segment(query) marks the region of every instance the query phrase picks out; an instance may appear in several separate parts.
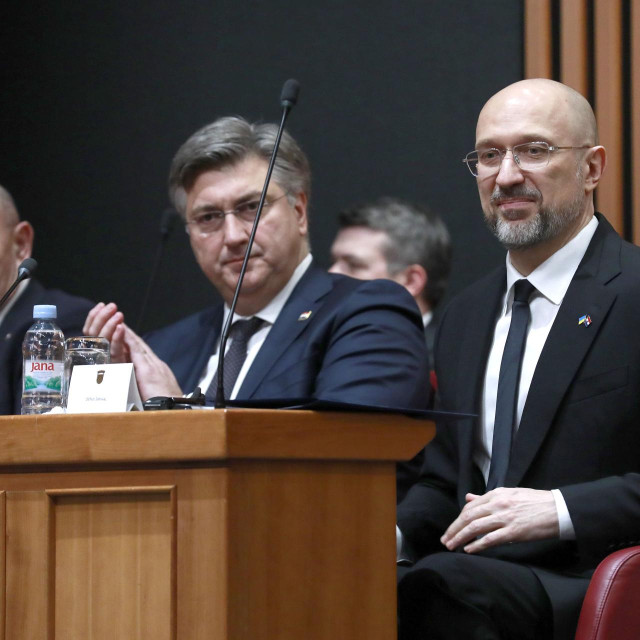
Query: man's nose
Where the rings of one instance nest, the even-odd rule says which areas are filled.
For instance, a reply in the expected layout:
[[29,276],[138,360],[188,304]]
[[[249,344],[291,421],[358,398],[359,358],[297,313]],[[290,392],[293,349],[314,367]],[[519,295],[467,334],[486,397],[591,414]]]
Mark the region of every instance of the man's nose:
[[511,151],[507,150],[502,160],[496,179],[496,183],[500,186],[505,186],[523,182],[524,178],[522,171]]
[[228,214],[225,216],[223,230],[225,243],[229,245],[234,245],[246,242],[250,234],[250,227],[242,222],[233,214]]

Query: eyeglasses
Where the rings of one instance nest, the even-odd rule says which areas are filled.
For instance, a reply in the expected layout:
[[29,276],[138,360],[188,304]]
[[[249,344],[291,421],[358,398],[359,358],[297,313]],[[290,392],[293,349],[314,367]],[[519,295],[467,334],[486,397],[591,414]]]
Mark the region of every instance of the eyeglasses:
[[[252,200],[247,202],[243,202],[233,209],[226,211],[218,209],[205,210],[199,213],[186,222],[185,229],[189,235],[191,231],[192,226],[200,235],[205,236],[218,231],[224,226],[224,220],[227,215],[234,215],[240,222],[248,224],[253,224],[255,220],[259,206],[259,200]],[[288,195],[286,193],[272,200],[265,200],[263,206],[263,211],[267,210],[271,207],[278,201]]]
[[466,163],[472,175],[476,177],[487,177],[498,173],[503,159],[506,155],[507,151],[511,151],[513,159],[521,170],[532,171],[547,167],[551,152],[570,149],[588,149],[590,145],[578,146],[552,146],[545,142],[540,141],[516,145],[510,149],[501,150],[494,148],[482,150],[475,150],[467,154],[462,161]]

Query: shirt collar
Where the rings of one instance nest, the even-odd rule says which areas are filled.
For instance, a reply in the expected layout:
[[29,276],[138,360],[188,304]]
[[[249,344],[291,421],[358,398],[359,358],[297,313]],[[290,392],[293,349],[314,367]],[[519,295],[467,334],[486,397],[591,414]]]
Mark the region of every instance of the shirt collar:
[[[312,255],[307,253],[307,256],[299,263],[286,285],[280,291],[265,307],[251,317],[257,317],[272,325],[276,320],[281,311],[293,290],[300,280],[312,262]],[[229,307],[225,302],[224,309],[223,327],[229,314]],[[236,313],[234,316],[234,322],[238,320],[247,318]]]
[[[529,274],[527,278],[536,288],[539,292],[557,306],[561,304],[576,271],[598,226],[598,221],[594,216],[584,228],[572,239]],[[510,299],[512,288],[515,282],[523,277],[511,263],[509,253],[507,253],[506,261],[507,279],[507,295],[504,302]]]

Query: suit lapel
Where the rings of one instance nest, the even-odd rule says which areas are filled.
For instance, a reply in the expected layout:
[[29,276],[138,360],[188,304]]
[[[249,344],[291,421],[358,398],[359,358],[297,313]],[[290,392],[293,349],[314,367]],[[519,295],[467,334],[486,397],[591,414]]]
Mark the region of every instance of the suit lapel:
[[[507,486],[518,486],[544,440],[562,401],[574,379],[585,357],[598,334],[616,297],[614,293],[607,289],[606,284],[620,272],[620,238],[605,220],[599,217],[599,226],[581,263],[567,291],[540,356],[531,384],[516,437],[506,480]],[[578,324],[579,317],[589,314],[592,322],[588,327]]]
[[[496,320],[505,290],[506,284],[506,269],[501,267],[487,277],[477,288],[476,298],[468,303],[468,308],[474,310],[464,320],[460,337],[462,344],[460,352],[465,359],[464,366],[458,367],[458,378],[456,382],[457,394],[455,410],[466,412],[477,412],[481,404],[482,390],[487,359],[492,342]],[[446,358],[446,353],[441,356]]]
[[[457,394],[455,410],[480,414],[482,403],[482,392],[485,374],[486,364],[493,339],[495,324],[506,287],[506,271],[503,265],[492,273],[477,289],[478,293],[475,300],[470,301],[467,308],[475,310],[465,320],[461,333],[462,347],[460,352],[465,359],[465,365],[458,367],[458,378],[456,382]],[[464,505],[464,494],[469,491],[478,492],[485,489],[479,485],[478,478],[483,478],[473,461],[477,426],[480,418],[472,420],[464,420],[454,423],[458,433],[459,459],[466,462],[460,468],[459,499]],[[445,359],[447,354],[441,354]]]
[[[314,319],[314,314],[321,305],[322,298],[332,289],[332,281],[329,275],[311,265],[294,289],[277,318],[266,339],[255,359],[239,391],[238,397],[251,398],[268,373],[276,363],[287,357],[289,347],[308,326]],[[309,320],[301,319],[301,314],[305,314],[310,311]]]
[[[181,375],[176,371],[176,376],[185,392],[195,389],[201,376],[207,365],[208,361],[213,353],[222,328],[223,312],[223,305],[221,304],[213,309],[211,313],[202,314],[197,331],[190,337],[192,346],[190,350],[195,355],[193,360],[185,359],[185,367]],[[201,390],[206,393],[206,388]]]

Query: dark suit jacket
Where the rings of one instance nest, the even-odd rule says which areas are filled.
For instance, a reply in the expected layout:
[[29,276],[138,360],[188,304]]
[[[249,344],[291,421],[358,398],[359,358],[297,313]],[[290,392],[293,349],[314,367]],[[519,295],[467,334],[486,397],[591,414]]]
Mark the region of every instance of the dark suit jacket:
[[[400,407],[423,408],[428,392],[428,367],[421,321],[415,303],[402,287],[387,281],[361,281],[324,272],[312,265],[295,288],[277,319],[243,383],[238,396],[243,399],[312,397],[327,400]],[[193,391],[215,347],[221,330],[223,307],[218,305],[151,334],[146,338],[156,354],[170,366],[184,391]],[[312,312],[307,320],[300,319],[301,313]]]
[[82,328],[89,310],[93,307],[93,303],[86,299],[71,295],[59,290],[47,290],[37,281],[32,279],[11,309],[0,326],[0,415],[20,413],[22,386],[22,343],[25,333],[33,323],[33,306],[39,304],[55,304],[57,308],[57,322],[66,337],[82,334]]
[[[598,562],[611,551],[640,542],[640,332],[636,324],[640,313],[640,249],[621,240],[606,220],[598,214],[599,225],[563,301],[538,361],[514,444],[505,485],[562,490],[575,529],[576,541],[553,540],[505,545],[486,554],[534,566],[552,601],[557,629],[572,625],[585,587],[567,575],[589,576]],[[437,539],[461,510],[466,492],[484,493],[484,480],[472,461],[476,420],[439,424],[436,439],[427,447],[421,480],[412,488],[397,512],[399,527],[420,555],[443,549]],[[436,351],[439,403],[443,409],[480,413],[483,378],[499,307],[507,281],[503,266],[454,299],[442,318]],[[577,324],[580,316],[590,315],[591,325]]]

